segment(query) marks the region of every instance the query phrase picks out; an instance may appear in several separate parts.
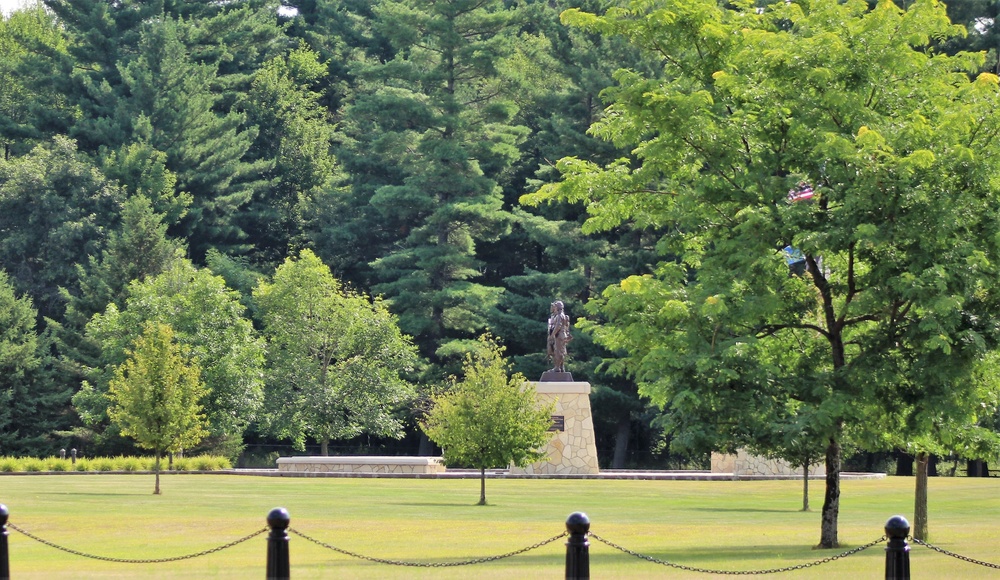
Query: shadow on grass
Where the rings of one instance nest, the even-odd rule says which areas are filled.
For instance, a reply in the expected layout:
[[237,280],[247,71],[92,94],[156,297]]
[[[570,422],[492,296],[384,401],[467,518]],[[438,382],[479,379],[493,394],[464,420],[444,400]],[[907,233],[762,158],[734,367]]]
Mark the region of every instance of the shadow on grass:
[[52,491],[50,492],[35,492],[36,495],[74,496],[89,496],[112,497],[127,496],[131,497],[142,496],[153,496],[153,492],[90,492],[68,491]]
[[740,507],[736,508],[710,507],[695,507],[693,508],[688,508],[692,511],[717,512],[751,513],[804,513],[808,514],[813,513],[812,511],[806,512],[802,512],[801,508],[774,509],[752,508]]
[[497,507],[497,504],[489,503],[485,505],[481,505],[474,502],[463,503],[455,502],[446,503],[440,502],[391,502],[384,502],[389,505],[395,505],[417,507],[451,507],[464,508],[468,507],[487,508]]

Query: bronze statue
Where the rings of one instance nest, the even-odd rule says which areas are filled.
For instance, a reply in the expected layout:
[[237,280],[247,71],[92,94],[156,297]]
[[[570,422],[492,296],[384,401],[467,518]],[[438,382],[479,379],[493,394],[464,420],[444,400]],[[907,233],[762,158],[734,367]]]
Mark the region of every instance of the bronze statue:
[[570,332],[570,319],[564,312],[564,304],[558,300],[552,303],[550,310],[551,314],[548,320],[547,355],[553,362],[554,367],[551,371],[562,373],[566,372],[564,366],[567,350],[567,345],[572,339]]

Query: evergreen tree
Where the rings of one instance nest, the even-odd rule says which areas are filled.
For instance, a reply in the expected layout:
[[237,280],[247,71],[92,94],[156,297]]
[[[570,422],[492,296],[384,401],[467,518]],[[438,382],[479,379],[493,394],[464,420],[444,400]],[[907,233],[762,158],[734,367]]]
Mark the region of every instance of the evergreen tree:
[[111,305],[124,309],[129,285],[132,281],[140,282],[164,272],[183,250],[182,244],[166,237],[166,226],[152,209],[151,202],[140,194],[129,199],[123,205],[120,227],[110,234],[106,247],[99,257],[88,256],[87,265],[77,264],[78,286],[71,292],[63,287],[61,294],[66,303],[64,315],[57,319],[47,319],[47,334],[54,342],[61,382],[77,390],[88,375],[88,370],[99,366],[101,345],[86,336],[86,325],[94,315],[102,313]]
[[499,1],[452,0],[439,2],[385,0],[375,5],[375,28],[389,40],[396,51],[392,60],[363,68],[368,89],[348,111],[347,130],[354,141],[350,154],[380,166],[356,176],[352,194],[372,207],[362,214],[369,244],[362,256],[374,256],[375,291],[386,296],[404,331],[414,336],[423,354],[439,361],[465,350],[471,338],[483,329],[503,290],[478,281],[483,265],[477,254],[477,244],[498,238],[509,229],[510,215],[504,210],[498,179],[518,155],[517,145],[524,137],[525,129],[509,124],[517,108],[507,94],[498,63],[512,52],[515,12]]
[[49,55],[63,53],[66,49],[65,37],[53,15],[37,6],[16,11],[8,17],[0,15],[0,158],[26,154],[38,144],[51,138],[55,128],[65,127],[73,113],[65,97],[52,89],[52,83],[61,72]]
[[268,159],[246,164],[244,157],[257,134],[256,128],[243,128],[245,116],[232,110],[223,115],[216,114],[215,107],[220,98],[210,90],[217,78],[216,65],[195,63],[183,40],[191,32],[182,22],[166,19],[143,26],[138,58],[121,67],[123,82],[131,97],[123,106],[134,121],[133,134],[138,141],[166,154],[168,167],[177,177],[176,189],[191,195],[193,202],[182,224],[193,255],[201,259],[209,247],[241,249],[245,235],[236,222],[236,213],[249,202],[258,175],[273,163]]
[[36,313],[28,297],[17,297],[6,274],[0,270],[0,341],[0,452],[4,455],[14,455],[23,450],[25,441],[29,436],[26,430],[35,431],[32,421],[37,419],[37,414],[32,411],[37,402],[32,395],[32,383],[33,375],[41,365],[38,355],[38,338],[36,328]]
[[59,288],[75,288],[79,275],[78,264],[86,263],[88,256],[98,255],[106,242],[109,232],[117,225],[124,195],[120,187],[109,180],[83,156],[77,153],[75,142],[59,136],[50,143],[38,146],[28,155],[0,163],[0,267],[8,272],[15,287],[31,296],[42,317],[56,318],[62,315],[63,303]]

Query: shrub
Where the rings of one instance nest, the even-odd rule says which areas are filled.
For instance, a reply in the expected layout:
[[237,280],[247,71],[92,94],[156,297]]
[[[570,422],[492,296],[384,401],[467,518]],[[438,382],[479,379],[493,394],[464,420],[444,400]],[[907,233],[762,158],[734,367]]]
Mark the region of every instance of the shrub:
[[102,472],[109,472],[115,470],[115,463],[112,458],[104,457],[97,457],[92,460],[92,470]]
[[212,471],[217,469],[217,462],[215,457],[207,455],[201,455],[203,456],[198,456],[191,459],[190,467],[195,470],[202,471]]
[[78,458],[73,466],[73,470],[80,472],[92,471],[91,460],[86,458]]
[[114,462],[116,466],[116,470],[130,472],[140,471],[144,470],[145,463],[141,458],[133,456],[119,456],[115,458]]
[[70,460],[53,457],[46,459],[47,469],[48,471],[61,472],[69,471],[71,468],[71,464]]
[[27,458],[23,458],[21,462],[23,470],[29,472],[37,472],[46,471],[47,467],[46,463],[44,460],[32,457]]
[[192,469],[192,459],[187,457],[177,457],[175,456],[173,460],[173,471],[187,471]]
[[17,459],[12,457],[0,457],[0,472],[10,473],[20,471],[19,463]]

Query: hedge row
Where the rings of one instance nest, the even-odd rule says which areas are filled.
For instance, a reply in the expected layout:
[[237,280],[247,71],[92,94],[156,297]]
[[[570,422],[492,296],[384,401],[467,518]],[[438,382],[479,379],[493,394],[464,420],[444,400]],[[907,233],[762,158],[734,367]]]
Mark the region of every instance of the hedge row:
[[[65,472],[69,471],[88,472],[99,472],[122,471],[127,472],[152,471],[155,459],[152,457],[118,456],[110,457],[78,458],[75,463],[71,460],[54,457],[45,458],[23,457],[0,457],[0,473],[27,472]],[[171,469],[175,471],[212,471],[232,468],[231,460],[220,456],[201,455],[190,457],[175,457]],[[161,461],[161,469],[166,471],[168,467],[168,460],[164,457]]]

